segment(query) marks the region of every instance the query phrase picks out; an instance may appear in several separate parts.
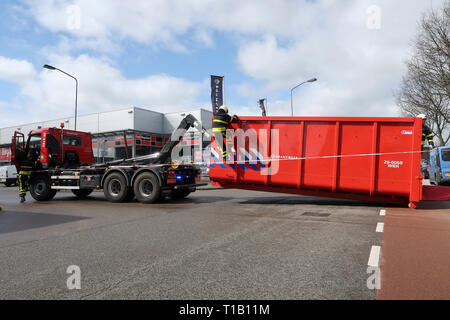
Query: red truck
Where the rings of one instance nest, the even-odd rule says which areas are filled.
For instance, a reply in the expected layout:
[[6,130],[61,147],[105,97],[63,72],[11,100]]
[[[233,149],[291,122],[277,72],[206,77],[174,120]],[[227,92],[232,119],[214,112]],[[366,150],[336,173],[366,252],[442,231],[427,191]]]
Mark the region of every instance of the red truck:
[[180,141],[184,133],[192,126],[204,134],[208,134],[202,127],[199,121],[191,115],[187,115],[181,122],[169,141],[165,144],[160,152],[145,156],[118,160],[100,164],[93,164],[93,158],[92,141],[90,133],[67,130],[63,128],[41,128],[31,131],[26,140],[23,133],[15,132],[12,141],[11,158],[19,173],[21,161],[29,156],[38,162],[37,168],[32,172],[30,181],[29,190],[33,198],[38,201],[47,201],[52,199],[58,190],[71,190],[77,197],[86,197],[96,189],[102,189],[106,198],[113,202],[119,202],[128,201],[136,197],[138,201],[145,203],[152,203],[166,196],[173,198],[183,198],[194,192],[199,184],[201,171],[194,164],[179,164],[171,163],[171,153],[173,149]]

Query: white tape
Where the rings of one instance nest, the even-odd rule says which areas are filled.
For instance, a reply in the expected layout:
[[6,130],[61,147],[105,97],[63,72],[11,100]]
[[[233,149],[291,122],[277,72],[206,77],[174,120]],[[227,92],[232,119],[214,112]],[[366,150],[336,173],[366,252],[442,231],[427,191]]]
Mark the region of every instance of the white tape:
[[[408,154],[421,153],[425,151],[406,151],[404,152],[377,153],[367,154],[340,155],[321,156],[309,157],[284,156],[273,156],[267,160],[262,158],[258,160],[242,161],[227,160],[225,163],[230,164],[241,164],[262,162],[281,161],[293,161],[300,160],[323,159],[336,158],[355,157],[374,156],[393,155]],[[194,164],[206,164],[209,162],[196,162]],[[243,152],[244,156],[249,153],[247,151]],[[215,162],[222,165],[225,162]],[[214,148],[210,150],[215,151]],[[218,152],[212,152],[216,154]]]

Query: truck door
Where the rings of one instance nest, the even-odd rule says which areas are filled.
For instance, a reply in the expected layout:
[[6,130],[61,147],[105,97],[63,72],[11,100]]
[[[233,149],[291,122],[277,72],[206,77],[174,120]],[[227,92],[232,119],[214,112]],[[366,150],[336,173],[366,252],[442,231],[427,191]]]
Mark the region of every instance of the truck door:
[[21,161],[26,158],[25,157],[27,152],[25,145],[25,137],[23,133],[15,131],[14,134],[12,141],[11,152],[11,161],[15,166],[17,170],[18,173],[20,169],[20,161]]
[[41,157],[40,161],[42,166],[45,168],[57,165],[59,161],[60,147],[58,140],[56,137],[49,133],[45,133],[43,140],[42,138],[41,153]]

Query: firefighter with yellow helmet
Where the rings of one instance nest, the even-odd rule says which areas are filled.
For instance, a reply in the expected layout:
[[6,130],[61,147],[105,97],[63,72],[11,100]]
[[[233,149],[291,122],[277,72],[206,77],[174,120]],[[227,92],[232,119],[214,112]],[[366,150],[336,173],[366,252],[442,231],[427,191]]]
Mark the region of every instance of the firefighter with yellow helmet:
[[226,143],[226,131],[230,123],[237,121],[237,116],[235,115],[231,117],[228,113],[229,112],[228,108],[224,105],[222,105],[214,116],[212,130],[215,140],[220,150],[221,150],[223,159],[226,160],[227,156]]
[[426,120],[427,118],[425,114],[420,114],[416,117],[421,118],[422,118],[422,143],[421,141],[422,149],[423,151],[423,148],[426,140],[427,142],[428,140],[428,145],[432,147],[434,147],[434,140],[433,142],[434,135],[430,128],[426,125]]

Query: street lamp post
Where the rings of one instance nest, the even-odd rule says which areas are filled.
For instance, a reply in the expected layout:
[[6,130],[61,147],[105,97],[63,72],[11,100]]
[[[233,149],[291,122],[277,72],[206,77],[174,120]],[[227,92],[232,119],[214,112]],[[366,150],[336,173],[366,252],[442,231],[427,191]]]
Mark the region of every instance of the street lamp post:
[[78,86],[78,79],[68,73],[58,68],[46,64],[42,67],[49,70],[55,70],[59,71],[68,76],[74,79],[76,83],[75,102],[75,114],[74,129],[76,132],[77,122],[77,104]]
[[309,83],[317,81],[317,79],[316,78],[312,78],[297,85],[291,89],[291,116],[293,116],[293,90],[302,85],[306,83]]

